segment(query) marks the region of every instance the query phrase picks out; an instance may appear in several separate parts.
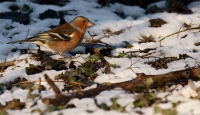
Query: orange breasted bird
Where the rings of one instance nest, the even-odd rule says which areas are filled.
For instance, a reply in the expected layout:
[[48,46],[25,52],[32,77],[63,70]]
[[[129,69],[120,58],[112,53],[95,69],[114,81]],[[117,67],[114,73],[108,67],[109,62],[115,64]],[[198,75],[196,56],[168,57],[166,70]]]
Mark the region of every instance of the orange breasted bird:
[[73,20],[69,22],[59,26],[47,31],[40,33],[37,35],[33,37],[25,39],[26,40],[19,40],[10,42],[7,44],[16,43],[20,43],[25,42],[32,43],[37,45],[42,46],[46,48],[51,51],[58,53],[62,56],[64,52],[67,52],[75,48],[80,45],[83,39],[85,33],[88,28],[89,27],[94,25],[94,23],[90,21],[85,17],[81,16],[78,16],[73,19]]

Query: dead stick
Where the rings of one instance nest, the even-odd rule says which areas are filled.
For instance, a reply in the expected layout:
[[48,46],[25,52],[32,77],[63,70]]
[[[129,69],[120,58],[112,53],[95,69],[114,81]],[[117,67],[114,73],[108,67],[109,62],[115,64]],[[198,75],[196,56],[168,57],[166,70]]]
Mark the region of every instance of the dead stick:
[[[48,81],[40,80],[42,81],[38,80],[28,80],[30,81],[25,81],[17,83],[11,85],[11,87],[22,84],[27,84],[35,82],[46,82]],[[55,82],[65,82],[63,81],[52,81]]]
[[160,42],[166,38],[173,35],[178,34],[182,32],[184,32],[190,30],[200,29],[200,27],[196,27],[192,28],[189,28],[188,30],[188,28],[184,30],[173,33],[164,37],[157,42]]
[[195,77],[196,78],[200,78],[200,67],[197,68],[189,69],[178,71],[176,71],[164,74],[154,75],[147,75],[143,73],[137,73],[137,77],[135,79],[119,83],[117,83],[109,85],[101,85],[96,88],[84,91],[81,91],[75,92],[70,95],[64,96],[64,95],[60,98],[48,99],[50,98],[43,98],[42,101],[43,102],[46,104],[61,105],[67,104],[72,98],[79,98],[79,99],[87,97],[93,97],[97,95],[101,92],[106,90],[110,90],[115,88],[118,87],[122,88],[122,89],[130,91],[135,92],[134,89],[136,89],[139,84],[144,84],[147,79],[152,78],[153,82],[153,83],[150,87],[150,88],[154,88],[159,87],[159,84],[163,84],[171,81],[174,80],[190,79]]
[[127,29],[129,29],[133,27],[132,25],[130,26],[125,28],[117,31],[112,32],[107,35],[105,35],[102,37],[95,39],[96,40],[100,40],[104,38],[107,38],[114,35],[118,35],[125,31]]
[[195,85],[192,80],[189,79],[188,82],[188,84],[192,90],[196,92],[198,95],[199,97],[200,95],[200,91]]
[[3,64],[2,62],[1,71],[2,72],[3,72],[5,67],[5,62],[6,64],[7,57],[9,53],[7,49],[6,54]]
[[19,108],[17,109],[24,107],[25,105],[25,103],[24,102],[20,102],[19,99],[14,99],[7,104],[5,105],[7,106],[4,106],[0,107],[0,113],[1,111],[2,110],[14,109]]
[[41,77],[39,77],[39,81],[38,90],[39,94],[41,94]]
[[27,58],[23,59],[21,59],[7,62],[1,63],[0,62],[0,67],[6,66],[5,67],[16,65],[15,64],[15,63],[19,63],[23,61],[27,61]]
[[62,95],[62,94],[58,88],[54,83],[49,77],[47,74],[44,74],[44,77],[47,82],[52,88],[54,92],[55,96],[56,97],[52,99],[46,98],[42,98],[42,102],[46,104],[60,105],[64,105],[68,103],[72,98],[73,97],[69,97]]
[[47,82],[53,90],[55,94],[56,97],[59,97],[63,94],[61,92],[55,84],[49,77],[47,74],[44,74],[44,77]]

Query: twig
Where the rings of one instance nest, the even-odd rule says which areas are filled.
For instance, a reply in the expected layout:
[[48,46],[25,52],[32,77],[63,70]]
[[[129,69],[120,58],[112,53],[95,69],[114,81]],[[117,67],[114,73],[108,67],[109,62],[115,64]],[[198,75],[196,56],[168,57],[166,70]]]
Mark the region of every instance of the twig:
[[[179,33],[180,31],[184,24],[182,24],[182,25],[179,29]],[[178,39],[179,34],[178,32],[177,37]]]
[[21,59],[8,62],[3,61],[5,62],[4,63],[0,63],[0,67],[4,67],[2,66],[6,67],[15,65],[15,63],[19,63],[23,61],[26,61],[27,63],[27,58],[23,59]]
[[152,50],[156,50],[156,48],[149,48],[141,50],[140,49],[136,51],[129,51],[125,53],[136,53],[137,52],[142,53],[146,53]]
[[29,33],[29,28],[26,36],[25,38],[26,40]]
[[18,99],[14,99],[13,97],[13,100],[9,101],[7,105],[5,106],[0,107],[0,112],[3,110],[15,109],[19,109],[24,107],[25,105],[25,103],[24,102],[20,102],[20,100]]
[[192,90],[196,92],[198,95],[199,97],[200,95],[200,91],[195,85],[192,80],[189,79],[188,82],[188,84]]
[[112,32],[107,35],[105,35],[99,38],[95,39],[96,40],[100,40],[106,37],[108,38],[109,37],[114,35],[118,35],[125,31],[127,29],[131,29],[129,28],[133,27],[131,23],[131,26],[125,28],[117,31]]
[[60,105],[64,105],[68,103],[71,99],[73,97],[68,98],[70,99],[65,99],[67,98],[63,95],[62,94],[61,92],[55,84],[49,77],[47,74],[44,74],[44,77],[47,82],[53,90],[54,94],[55,94],[55,98],[51,99],[47,98],[42,98],[42,102],[46,104]]
[[92,39],[93,41],[94,39],[93,40],[94,35],[91,35],[90,31],[87,31],[87,32],[90,36]]
[[7,57],[9,53],[9,51],[7,49],[4,61],[2,64],[1,68],[1,72],[2,74],[0,75],[2,78],[3,73],[6,63]]
[[157,42],[160,42],[166,38],[173,35],[183,32],[190,30],[200,29],[200,27],[192,27],[194,28],[189,28],[188,30],[188,28],[184,30],[173,33],[164,37]]
[[143,58],[144,58],[156,52],[150,52],[152,53],[148,53],[138,57]]
[[38,91],[40,95],[41,93],[41,77],[39,77],[39,78]]
[[129,69],[133,72],[135,73],[132,68],[132,64],[133,65],[140,61],[141,60],[139,60],[134,63],[133,64],[131,59],[131,65],[129,66],[125,69],[123,71],[127,69]]
[[55,84],[49,77],[47,74],[44,74],[44,77],[47,82],[53,90],[55,94],[56,97],[59,97],[63,94],[61,92]]
[[106,62],[105,69],[105,73],[108,74],[116,74],[112,72],[110,68],[110,63]]
[[[29,81],[25,81],[17,83],[11,85],[11,87],[21,84],[26,84],[34,82],[47,82],[48,81],[40,80],[42,81],[38,80],[31,80]],[[65,82],[63,81],[52,81],[55,82]],[[42,83],[40,83],[40,84],[41,84]]]

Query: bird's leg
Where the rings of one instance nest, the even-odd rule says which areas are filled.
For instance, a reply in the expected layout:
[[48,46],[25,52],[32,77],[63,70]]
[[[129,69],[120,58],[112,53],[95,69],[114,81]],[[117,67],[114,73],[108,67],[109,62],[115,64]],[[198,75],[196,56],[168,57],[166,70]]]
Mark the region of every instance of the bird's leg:
[[37,49],[40,50],[40,46],[39,45],[35,45],[39,48]]
[[39,45],[35,45],[38,47],[37,53],[39,54],[41,52],[40,47]]
[[37,54],[39,55],[40,54],[44,55],[43,54],[47,56],[51,55],[51,54],[41,50],[41,49],[39,45],[35,45],[38,47]]
[[58,54],[64,58],[58,58],[61,59],[70,59],[71,60],[76,58],[78,57],[71,57],[67,56],[62,53],[60,53]]
[[32,53],[30,49],[29,50],[29,46],[27,50],[28,51]]
[[62,60],[69,59],[68,62],[72,61],[72,60],[77,58],[81,56],[75,57],[71,57],[67,56],[62,53],[60,53],[58,54],[64,58],[59,58],[59,60]]
[[63,54],[64,53],[60,53],[58,54],[64,58],[59,58],[62,59],[70,59],[70,57]]

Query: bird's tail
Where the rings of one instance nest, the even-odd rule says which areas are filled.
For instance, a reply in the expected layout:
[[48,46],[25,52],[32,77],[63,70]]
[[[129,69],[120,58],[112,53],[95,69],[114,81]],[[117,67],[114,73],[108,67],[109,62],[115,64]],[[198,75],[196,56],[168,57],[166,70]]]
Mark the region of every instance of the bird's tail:
[[20,43],[27,42],[32,42],[29,40],[17,40],[15,41],[10,42],[6,43],[9,44]]

